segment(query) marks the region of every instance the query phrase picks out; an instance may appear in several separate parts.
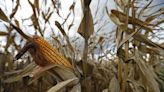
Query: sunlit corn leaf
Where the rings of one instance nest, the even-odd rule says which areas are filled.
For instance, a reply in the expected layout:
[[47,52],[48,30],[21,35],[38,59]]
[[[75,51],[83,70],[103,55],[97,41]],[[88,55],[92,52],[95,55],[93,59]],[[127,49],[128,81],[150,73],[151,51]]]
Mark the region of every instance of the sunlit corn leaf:
[[[29,76],[32,77],[32,80],[28,81],[28,85],[32,85],[30,84],[34,83],[39,80],[39,78],[45,75],[45,72],[41,73],[38,75],[34,77],[33,78],[33,74],[32,76],[30,72]],[[35,68],[36,68],[36,67],[35,66]]]
[[117,25],[119,26],[124,24],[122,23],[121,23],[117,16],[116,16],[112,13],[109,14],[108,9],[107,11],[107,6],[106,9],[106,13],[107,13],[109,18]]
[[151,68],[151,67],[147,65],[140,55],[140,52],[136,50],[135,53],[135,61],[140,69],[143,75],[142,78],[147,80],[145,80],[147,87],[150,88],[148,89],[153,91],[151,92],[160,92],[159,86],[156,80],[157,79],[159,78],[157,76]]
[[13,18],[17,11],[20,4],[20,0],[17,0],[16,3],[16,5],[14,9],[13,9],[11,14],[10,15],[10,19]]
[[69,79],[65,81],[59,83],[54,86],[47,91],[48,92],[56,92],[65,87],[70,85],[71,83],[76,82],[77,83],[78,82],[78,78],[72,78],[70,79]]
[[120,92],[120,85],[118,79],[114,76],[110,81],[110,83],[109,88],[110,92]]
[[34,68],[32,72],[30,73],[30,77],[35,77],[48,70],[56,66],[57,65],[52,64],[50,65],[46,65],[48,66],[42,67],[38,66]]
[[53,68],[53,69],[59,76],[62,80],[66,80],[71,78],[76,77],[76,76],[73,70],[63,66],[61,66],[57,67]]
[[10,77],[4,80],[2,80],[6,83],[10,83],[22,80],[23,77],[28,76],[30,75],[28,74],[30,74],[32,70],[35,66],[34,62],[32,63],[27,66],[18,74]]
[[2,10],[0,7],[0,19],[6,22],[9,22],[9,19],[8,18]]
[[4,36],[9,35],[7,34],[9,33],[5,32],[0,31],[0,36]]
[[91,8],[87,8],[85,12],[84,11],[84,16],[82,20],[78,29],[78,33],[83,37],[86,39],[90,39],[88,38],[92,35],[94,31],[94,27],[92,15],[90,9]]
[[66,80],[71,78],[76,77],[76,76],[72,70],[66,67],[60,65],[50,64],[52,65],[48,65],[44,67],[42,67],[38,66],[33,69],[33,71],[28,75],[31,77],[33,77],[33,80],[30,81],[29,84],[33,83],[35,81],[39,78],[44,75],[45,72],[51,69],[55,71],[55,74],[59,75],[57,76],[59,77],[63,80]]
[[29,83],[29,85],[36,81],[42,76],[46,73],[45,72],[55,67],[57,67],[57,65],[51,64],[52,65],[48,65],[44,67],[37,66],[33,69],[29,75],[29,76],[33,78],[31,81],[29,81],[28,85]]
[[140,83],[139,82],[139,81],[132,80],[128,80],[130,86],[133,91],[134,92],[144,92],[144,86]]

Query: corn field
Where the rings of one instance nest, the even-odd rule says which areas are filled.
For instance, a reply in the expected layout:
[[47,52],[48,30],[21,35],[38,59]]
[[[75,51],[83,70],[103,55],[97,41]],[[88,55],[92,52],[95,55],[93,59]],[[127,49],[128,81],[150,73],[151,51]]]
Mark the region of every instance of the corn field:
[[[67,15],[64,18],[62,11],[63,0],[26,0],[29,5],[29,11],[31,8],[32,13],[30,17],[26,18],[21,17],[20,13],[19,13],[23,6],[21,4],[22,0],[11,0],[10,6],[8,0],[2,0],[0,3],[0,24],[1,28],[0,33],[0,92],[164,92],[164,33],[163,35],[164,27],[164,2],[157,4],[152,4],[157,0],[104,0],[104,6],[100,4],[101,0],[96,0],[98,4],[95,8],[96,10],[94,14],[90,6],[94,0],[76,0],[72,0],[72,4],[69,6]],[[76,24],[76,18],[77,6],[82,12],[82,17],[77,29],[73,28]],[[102,7],[103,13],[100,19],[96,20],[97,15],[98,16],[100,7]],[[75,31],[75,36],[71,39],[69,35],[70,31]],[[115,9],[111,9],[108,4],[114,2]],[[105,28],[108,23],[115,26],[109,29],[109,27]],[[103,23],[102,20],[106,15],[107,17]],[[23,12],[29,13],[27,10]],[[104,35],[99,34],[105,32]],[[47,34],[50,35],[47,39]],[[54,16],[58,16],[55,19]]]

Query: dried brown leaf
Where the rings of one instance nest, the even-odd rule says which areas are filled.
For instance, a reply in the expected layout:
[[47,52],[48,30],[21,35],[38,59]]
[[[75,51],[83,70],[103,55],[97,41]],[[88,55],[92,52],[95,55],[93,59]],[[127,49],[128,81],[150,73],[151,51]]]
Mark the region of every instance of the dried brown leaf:
[[60,79],[66,80],[77,76],[75,74],[73,71],[73,70],[63,66],[58,66],[60,67],[55,67],[53,70],[62,78]]
[[145,83],[149,89],[150,90],[152,90],[152,92],[160,92],[159,86],[156,80],[157,79],[158,79],[157,75],[155,73],[151,68],[151,66],[148,66],[146,62],[145,64],[145,62],[140,55],[141,51],[140,53],[137,49],[135,52],[135,58],[134,59],[137,64],[139,67],[143,75],[142,78],[146,80],[144,80],[145,82]]
[[111,80],[110,83],[109,88],[110,92],[120,92],[120,87],[118,79],[114,76]]
[[17,11],[20,4],[20,0],[17,0],[16,3],[16,5],[14,9],[13,8],[11,15],[10,13],[10,18],[13,18]]
[[91,8],[87,8],[85,12],[84,11],[84,16],[82,20],[78,29],[78,33],[83,37],[86,39],[90,39],[88,38],[92,35],[94,31],[94,27],[92,15],[90,9]]
[[144,92],[144,86],[140,83],[138,82],[140,81],[132,80],[128,80],[130,86],[133,91],[134,92]]
[[68,29],[69,31],[74,24],[72,23],[68,26]]
[[155,25],[157,26],[163,24],[164,23],[164,19],[160,19],[162,20],[158,20],[158,21]]
[[9,33],[5,32],[0,31],[0,36],[4,36],[9,35],[7,34]]
[[145,21],[148,23],[149,23],[154,20],[163,13],[161,11],[161,13],[151,16],[148,17],[148,19],[147,17]]
[[48,65],[44,67],[42,67],[38,66],[34,68],[32,72],[31,72],[29,76],[31,77],[35,77],[41,74],[42,73],[43,73],[48,70],[58,65],[50,64],[52,65]]
[[92,0],[84,0],[84,5],[85,7],[89,7],[90,4]]
[[102,44],[104,41],[104,37],[100,37],[98,41],[99,44]]
[[116,30],[116,45],[117,49],[119,49],[119,45],[123,38],[123,31],[119,26]]
[[115,24],[119,26],[122,25],[124,24],[122,23],[121,23],[117,16],[116,17],[113,13],[109,13],[107,7],[106,8],[106,12],[108,16]]
[[6,22],[9,22],[9,19],[8,18],[2,10],[0,7],[0,19]]
[[74,86],[73,87],[70,92],[81,92],[81,84],[79,83]]
[[69,48],[73,53],[74,51],[73,46],[71,44],[69,40],[69,38],[62,27],[61,26],[59,22],[55,21],[55,25],[58,27],[62,34],[65,38],[68,44]]
[[57,21],[55,21],[55,25],[56,25],[63,35],[63,36],[67,36],[64,30],[61,26],[61,24]]
[[138,31],[135,31],[129,35],[126,35],[125,39],[124,39],[119,43],[118,48],[119,48],[126,42],[135,35]]
[[10,83],[22,80],[23,77],[28,76],[30,75],[28,74],[30,74],[32,70],[35,66],[34,62],[32,63],[31,63],[24,68],[19,74],[6,78],[8,79],[2,80],[6,83]]
[[[153,42],[147,38],[143,35],[139,33],[135,33],[134,37],[133,35],[134,39],[135,39],[139,41],[139,42],[143,42],[148,45],[150,46],[159,48],[164,49],[164,47],[161,46]],[[132,29],[128,29],[127,33],[132,33],[134,31]]]
[[39,22],[35,8],[35,5],[29,0],[28,1],[29,3],[32,8],[33,12],[33,15],[31,16],[31,20],[33,23],[34,28],[37,29],[38,29],[38,30],[42,37],[43,35],[43,34],[41,30],[41,28],[39,24]]
[[16,20],[14,20],[18,28],[20,28],[19,21],[15,19]]
[[38,12],[39,15],[39,0],[34,0],[34,5],[36,8]]
[[47,15],[45,19],[45,23],[47,23],[48,22],[50,18],[53,13],[53,11]]
[[[149,24],[136,18],[130,17],[129,15],[128,19],[128,23],[138,26],[150,32],[152,32],[152,30],[149,26]],[[117,10],[111,10],[111,13],[115,15],[119,20],[120,21],[123,23],[127,23],[126,22],[127,17],[126,19],[127,15]]]
[[63,88],[67,86],[71,83],[73,82],[77,82],[78,80],[78,78],[71,78],[73,79],[69,79],[65,81],[63,81],[54,86],[47,91],[48,92],[56,92]]
[[75,2],[72,2],[74,3],[70,6],[69,10],[74,10],[75,4]]

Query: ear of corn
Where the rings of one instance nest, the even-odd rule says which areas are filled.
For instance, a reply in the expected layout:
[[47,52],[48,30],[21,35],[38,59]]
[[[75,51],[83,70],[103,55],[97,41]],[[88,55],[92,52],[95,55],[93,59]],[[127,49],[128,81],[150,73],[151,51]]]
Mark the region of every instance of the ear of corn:
[[35,48],[34,53],[36,53],[36,55],[32,55],[35,61],[35,62],[39,64],[40,63],[45,62],[45,63],[42,64],[46,64],[46,62],[55,64],[64,65],[64,66],[72,68],[72,66],[69,61],[52,46],[45,40],[41,37],[37,36],[35,36],[34,35],[33,40],[32,42],[36,45]]

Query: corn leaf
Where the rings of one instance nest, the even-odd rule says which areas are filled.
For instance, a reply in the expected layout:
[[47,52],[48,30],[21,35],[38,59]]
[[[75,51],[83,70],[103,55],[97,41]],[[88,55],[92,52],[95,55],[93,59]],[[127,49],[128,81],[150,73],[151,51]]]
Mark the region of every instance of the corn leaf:
[[6,22],[9,22],[9,19],[8,18],[2,10],[0,7],[0,19]]
[[0,31],[0,36],[4,36],[9,35],[7,34],[9,33],[5,32]]
[[69,79],[65,81],[59,83],[48,90],[47,92],[56,92],[63,88],[67,86],[71,83],[79,80],[76,78],[71,78],[73,79]]

